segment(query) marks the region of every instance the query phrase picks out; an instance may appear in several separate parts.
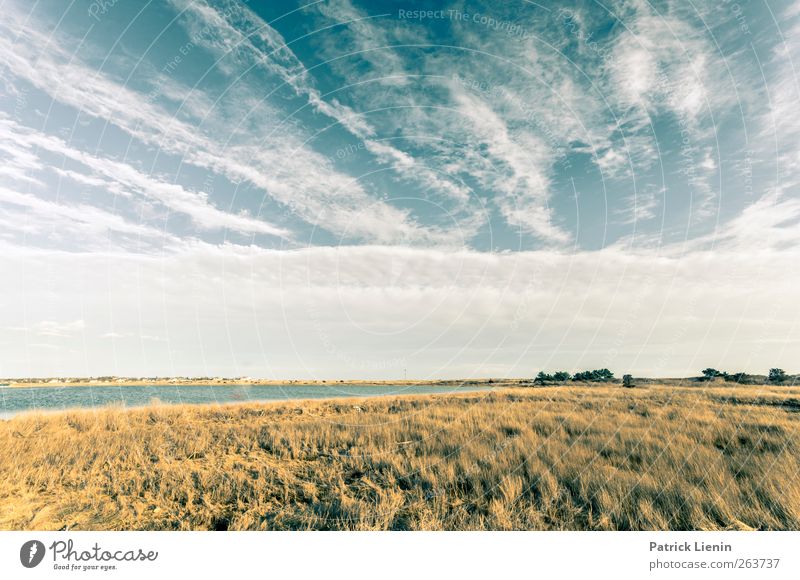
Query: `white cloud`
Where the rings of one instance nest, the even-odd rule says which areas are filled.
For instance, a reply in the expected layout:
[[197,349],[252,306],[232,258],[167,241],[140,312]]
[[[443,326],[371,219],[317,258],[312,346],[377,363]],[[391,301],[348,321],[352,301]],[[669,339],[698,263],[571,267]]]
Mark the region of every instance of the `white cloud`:
[[[160,257],[112,254],[71,255],[49,252],[45,261],[32,252],[2,252],[0,272],[22,271],[15,284],[0,288],[0,301],[24,306],[0,314],[0,326],[25,326],[20,314],[49,321],[45,309],[66,313],[80,310],[87,333],[80,357],[51,371],[96,374],[187,374],[202,366],[212,373],[292,377],[395,377],[404,363],[414,377],[503,374],[530,377],[538,368],[595,368],[603,365],[620,372],[684,376],[707,366],[753,372],[794,363],[797,276],[798,240],[752,241],[750,233],[735,228],[712,249],[669,248],[631,252],[615,246],[598,252],[557,253],[551,252],[486,253],[382,246],[358,246],[281,251],[229,245],[217,247],[196,243]],[[11,374],[27,374],[28,347],[22,340],[6,353],[4,364]],[[164,342],[116,341],[110,358],[111,341],[98,337],[106,332],[136,336],[164,336]],[[784,226],[764,218],[757,226],[769,233]],[[770,341],[782,340],[782,351]],[[768,214],[777,220],[780,208]]]
[[[334,120],[363,143],[365,149],[373,154],[379,162],[390,166],[404,178],[422,185],[425,189],[437,191],[459,202],[468,202],[471,193],[468,187],[445,177],[427,167],[425,163],[389,143],[374,138],[375,130],[364,116],[334,99],[330,102],[314,87],[311,75],[287,44],[282,35],[247,7],[237,4],[228,5],[224,11],[218,11],[204,2],[188,3],[184,0],[173,0],[173,4],[185,11],[191,35],[202,45],[216,54],[223,64],[233,60],[236,66],[229,64],[231,76],[260,66],[279,78],[299,96],[304,97],[315,111]],[[325,14],[355,29],[353,40],[363,38],[360,33],[366,34],[370,42],[375,42],[381,35],[365,20],[367,16],[354,8],[348,1],[319,7]],[[390,52],[380,57],[383,65],[397,57]]]
[[[175,183],[168,183],[144,174],[127,164],[91,155],[70,147],[61,139],[32,130],[0,116],[0,141],[6,146],[31,155],[34,150],[41,149],[80,163],[91,171],[92,176],[61,169],[60,174],[71,178],[84,185],[101,186],[120,195],[139,195],[155,201],[172,210],[189,216],[198,227],[205,229],[218,229],[222,228],[245,233],[261,233],[276,236],[287,236],[288,232],[263,221],[244,215],[231,214],[220,210],[211,205],[203,192],[192,192]],[[42,161],[38,166],[43,167]]]
[[160,230],[141,224],[131,223],[119,215],[108,212],[94,206],[85,204],[64,204],[47,201],[30,194],[25,194],[0,186],[0,205],[6,206],[0,210],[0,222],[4,233],[17,232],[26,236],[42,236],[47,239],[54,240],[61,246],[74,245],[84,240],[90,249],[106,249],[117,246],[109,235],[115,233],[134,236],[140,246],[146,243],[167,243],[174,241],[173,237]]
[[778,197],[788,194],[794,195],[800,184],[800,107],[800,79],[798,67],[800,54],[800,13],[796,3],[786,7],[779,20],[784,28],[780,41],[773,51],[771,60],[760,65],[765,78],[764,95],[765,100],[758,109],[757,122],[757,131],[758,141],[750,146],[761,156],[774,160],[777,166],[777,181],[771,194]]
[[698,223],[713,215],[718,208],[718,168],[712,157],[717,154],[716,129],[713,119],[737,104],[734,90],[725,74],[727,63],[701,31],[678,16],[679,10],[667,10],[660,15],[649,4],[635,4],[630,16],[622,21],[624,29],[615,40],[611,59],[605,65],[610,78],[606,85],[611,102],[620,108],[618,127],[625,137],[624,152],[608,149],[598,159],[598,166],[611,176],[640,173],[657,164],[663,166],[662,153],[654,140],[656,130],[654,123],[666,113],[673,116],[679,127],[684,166],[682,170],[689,173],[688,182],[677,186],[691,189],[693,194],[692,220]]
[[107,332],[100,335],[101,338],[113,339],[117,339],[126,338],[133,336],[133,335],[129,333]]
[[48,320],[44,320],[34,324],[32,328],[34,333],[40,336],[56,337],[61,338],[67,338],[84,331],[86,326],[84,320],[80,319],[74,321],[62,322]]
[[511,135],[504,121],[483,101],[454,86],[454,98],[463,116],[470,121],[478,142],[486,145],[489,154],[507,169],[509,173],[493,172],[484,174],[484,178],[491,180],[486,184],[498,194],[496,202],[509,224],[535,234],[548,241],[566,242],[570,237],[552,221],[552,213],[547,206],[550,183],[547,169],[552,161],[552,156],[547,147],[537,138],[529,134]]
[[[0,58],[13,74],[28,81],[60,102],[116,125],[141,142],[182,157],[184,162],[221,173],[233,181],[248,180],[290,209],[293,214],[310,223],[338,233],[346,232],[355,237],[384,242],[403,240],[435,242],[453,240],[453,234],[424,228],[413,222],[407,212],[393,207],[369,195],[357,180],[335,171],[323,156],[305,146],[303,139],[283,131],[260,137],[257,141],[245,144],[227,143],[221,139],[215,141],[202,131],[221,136],[231,135],[231,126],[222,121],[218,126],[213,119],[203,119],[199,128],[166,113],[143,95],[110,80],[101,73],[88,68],[58,45],[58,38],[45,36],[23,21],[21,16],[10,10],[2,25],[3,33],[0,37]],[[358,210],[361,218],[358,222],[352,221],[353,210]]]
[[773,196],[765,196],[744,209],[742,213],[728,222],[718,230],[708,235],[692,239],[686,244],[694,248],[708,248],[718,245],[732,250],[747,251],[756,248],[774,249],[778,250],[785,249],[795,251],[800,243],[800,199],[777,199]]

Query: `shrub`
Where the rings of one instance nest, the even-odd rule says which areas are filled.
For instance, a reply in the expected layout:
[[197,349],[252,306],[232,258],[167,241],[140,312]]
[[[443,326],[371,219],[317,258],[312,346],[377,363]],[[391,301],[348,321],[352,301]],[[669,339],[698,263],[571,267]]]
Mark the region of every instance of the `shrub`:
[[722,375],[726,381],[740,383],[745,383],[750,377],[746,373],[742,372],[736,372],[738,373],[729,374],[725,373]]
[[604,368],[596,370],[579,372],[573,376],[573,381],[592,381],[590,382],[604,381],[603,382],[612,380],[614,378],[613,373],[609,370]]
[[626,374],[624,375],[623,376],[623,387],[628,388],[632,388],[635,386],[633,382],[633,378],[631,374]]
[[610,370],[603,368],[603,369],[592,371],[593,375],[595,376],[595,380],[604,381],[608,381],[613,380],[614,376]]
[[561,382],[570,380],[571,376],[569,372],[563,371],[559,371],[555,373],[554,372],[553,378],[556,382],[557,381]]
[[712,368],[707,368],[702,371],[704,380],[711,380],[715,378],[722,377],[724,373],[721,372],[716,369]]
[[544,384],[544,383],[553,381],[553,376],[545,373],[542,371],[540,371],[537,376],[534,380],[534,383],[539,384]]
[[784,370],[779,368],[771,368],[769,371],[768,382],[773,383],[777,383],[782,382],[788,378]]

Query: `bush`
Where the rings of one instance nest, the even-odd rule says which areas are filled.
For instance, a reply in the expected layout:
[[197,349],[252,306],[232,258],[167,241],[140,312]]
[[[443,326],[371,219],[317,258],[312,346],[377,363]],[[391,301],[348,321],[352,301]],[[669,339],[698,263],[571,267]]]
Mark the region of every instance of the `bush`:
[[788,378],[784,370],[779,368],[771,368],[769,371],[768,382],[773,383],[777,383],[782,382]]
[[535,384],[544,384],[547,382],[553,382],[553,376],[540,371],[534,381]]
[[556,381],[562,382],[570,380],[571,376],[569,372],[563,371],[559,371],[555,373],[554,372],[553,379]]
[[713,368],[707,368],[702,371],[704,380],[712,380],[715,378],[721,377],[728,373],[723,373]]
[[628,388],[632,388],[635,386],[633,382],[633,378],[631,374],[626,374],[624,375],[623,376],[623,387]]
[[731,374],[723,373],[722,377],[723,376],[726,381],[740,383],[746,383],[751,376],[743,372],[739,372]]
[[573,381],[587,381],[596,382],[600,381],[604,382],[613,380],[614,376],[610,370],[604,368],[604,369],[589,371],[578,372],[573,377]]
[[613,380],[614,376],[612,372],[605,368],[598,370],[592,371],[593,375],[596,377],[595,380],[604,381],[609,381]]

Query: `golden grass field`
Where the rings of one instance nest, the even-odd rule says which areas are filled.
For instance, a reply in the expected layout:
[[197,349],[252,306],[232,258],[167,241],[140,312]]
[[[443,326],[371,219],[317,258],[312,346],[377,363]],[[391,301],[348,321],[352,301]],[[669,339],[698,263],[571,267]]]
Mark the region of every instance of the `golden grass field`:
[[212,406],[160,406],[129,410],[117,408],[19,416],[0,423],[0,529],[56,529],[195,530],[199,529],[360,530],[568,529],[573,530],[800,529],[800,387],[676,387],[560,386],[556,387],[504,389],[489,393]]

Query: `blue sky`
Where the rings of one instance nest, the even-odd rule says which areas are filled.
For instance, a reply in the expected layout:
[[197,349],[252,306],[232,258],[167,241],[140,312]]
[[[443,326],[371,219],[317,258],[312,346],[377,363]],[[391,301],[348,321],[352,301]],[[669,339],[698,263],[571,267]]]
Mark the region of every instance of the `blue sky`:
[[164,2],[7,2],[0,30],[0,269],[13,282],[3,289],[0,375],[217,374],[292,378],[391,378],[409,369],[409,376],[526,376],[540,369],[611,367],[618,372],[682,376],[709,365],[753,372],[794,364],[800,351],[797,326],[798,236],[800,3],[781,2],[448,3],[327,1],[308,3],[169,0]]

